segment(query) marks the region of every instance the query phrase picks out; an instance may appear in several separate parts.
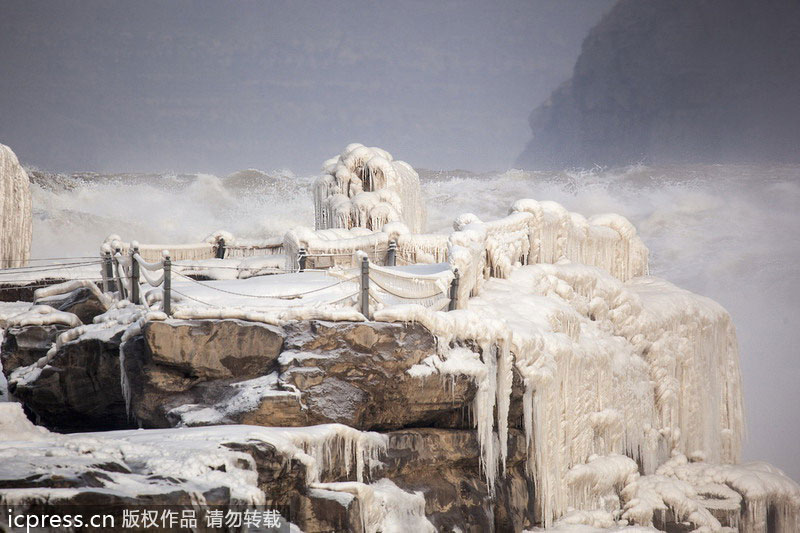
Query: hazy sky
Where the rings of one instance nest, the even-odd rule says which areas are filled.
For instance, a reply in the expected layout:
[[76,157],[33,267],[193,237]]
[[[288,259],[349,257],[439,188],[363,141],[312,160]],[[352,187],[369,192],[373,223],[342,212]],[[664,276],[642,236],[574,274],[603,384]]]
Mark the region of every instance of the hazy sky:
[[611,0],[547,0],[498,2],[424,1],[389,2],[277,1],[244,2],[196,1],[58,1],[4,0],[0,20],[0,141],[14,149],[24,164],[60,171],[203,171],[224,174],[246,167],[312,172],[350,141],[382,146],[416,166],[430,168],[505,169],[511,166],[529,138],[528,114],[571,74],[583,37],[611,5]]

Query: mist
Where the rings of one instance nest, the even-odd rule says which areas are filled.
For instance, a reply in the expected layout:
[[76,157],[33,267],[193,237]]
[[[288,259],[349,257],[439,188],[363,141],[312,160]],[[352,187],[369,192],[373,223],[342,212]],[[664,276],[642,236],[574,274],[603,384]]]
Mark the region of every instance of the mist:
[[57,171],[196,171],[226,174],[243,168],[290,169],[296,172],[318,171],[319,162],[351,140],[390,147],[418,166],[433,168],[506,169],[513,163],[529,136],[528,113],[569,76],[585,35],[611,4],[609,0],[482,2],[290,2],[284,1],[224,3],[209,1],[148,2],[103,1],[57,2],[5,1],[0,22],[0,110],[0,141],[12,147],[24,164]]

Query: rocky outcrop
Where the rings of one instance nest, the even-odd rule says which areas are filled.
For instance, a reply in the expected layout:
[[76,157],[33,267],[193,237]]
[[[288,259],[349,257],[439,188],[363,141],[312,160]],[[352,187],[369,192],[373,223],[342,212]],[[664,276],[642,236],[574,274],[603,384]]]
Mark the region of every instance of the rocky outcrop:
[[509,456],[504,475],[499,479],[495,494],[490,493],[480,468],[480,447],[475,431],[420,428],[390,432],[384,469],[378,475],[389,478],[406,491],[420,491],[425,495],[427,516],[439,531],[452,531],[455,527],[464,528],[468,523],[472,531],[519,531],[532,525],[533,509],[528,506],[533,500],[533,485],[525,477],[525,438],[521,431],[512,431],[509,436]]
[[[144,427],[192,426],[231,423],[294,427],[338,422],[363,430],[386,430],[414,427],[472,429],[469,409],[477,388],[469,376],[413,376],[407,371],[436,352],[436,338],[421,324],[296,321],[281,327],[239,320],[169,320],[146,322],[141,335],[130,338],[119,351],[125,326],[90,331],[62,346],[57,354],[35,379],[10,384],[12,391],[48,428],[71,431],[101,428],[127,427],[134,423]],[[29,326],[9,328],[3,350],[4,371],[6,375],[43,357],[64,326]],[[130,417],[125,414],[124,394],[128,394]]]
[[[373,530],[384,505],[369,496],[377,481],[389,479],[399,494],[424,498],[424,516],[439,531],[517,531],[529,526],[529,488],[523,478],[525,439],[519,432],[512,432],[507,475],[499,482],[496,496],[488,489],[480,468],[480,447],[473,431],[423,428],[387,432],[379,459],[363,482],[354,481],[355,471],[338,458],[338,444],[360,435],[341,426],[318,426],[300,429],[288,438],[279,428],[260,428],[243,426],[79,434],[64,436],[50,433],[25,421],[18,405],[0,406],[0,430],[28,443],[4,458],[0,472],[0,509],[13,504],[17,513],[26,508],[53,513],[68,504],[72,512],[94,513],[106,506],[135,506],[140,509],[156,504],[173,508],[189,508],[198,501],[223,509],[253,505],[277,509],[306,532],[346,531],[363,532],[366,524]],[[184,468],[182,460],[191,458],[192,468]]]
[[55,341],[58,335],[69,328],[69,326],[58,324],[47,325],[15,326],[9,328],[4,332],[2,346],[0,350],[0,362],[2,362],[2,370],[7,376],[17,368],[30,365],[45,355]]
[[[425,501],[425,515],[438,528],[445,530],[471,523],[474,531],[512,531],[530,524],[529,496],[532,489],[525,477],[525,437],[517,430],[511,432],[507,465],[494,490],[488,486],[481,465],[481,448],[472,424],[469,407],[475,394],[475,385],[468,377],[412,376],[407,371],[436,352],[436,338],[421,324],[297,321],[281,327],[238,320],[171,320],[148,322],[140,335],[131,338],[119,349],[124,326],[89,333],[65,344],[37,378],[14,386],[13,393],[40,422],[53,429],[75,430],[241,423],[263,426],[299,427],[331,422],[345,423],[355,428],[386,431],[387,443],[381,466],[370,473],[370,480],[386,478],[408,493],[421,492]],[[267,486],[275,504],[293,509],[292,515],[305,531],[362,530],[364,517],[363,501],[336,485],[347,480],[347,471],[328,470],[319,481],[332,485],[319,488],[301,487],[290,463],[276,457],[274,447],[235,442],[225,446],[254,456],[259,470],[259,485]],[[102,467],[91,467],[70,487],[94,486],[104,474]],[[129,393],[131,419],[126,413],[120,377],[121,360]],[[32,334],[45,335],[44,325],[8,337],[18,344]],[[172,502],[179,504],[186,495],[177,487]],[[40,486],[53,486],[56,482],[42,477]],[[21,487],[25,481],[8,481],[5,486]],[[142,503],[148,498],[142,494],[128,503]],[[8,357],[21,358],[15,346]]]
[[[120,386],[119,347],[124,327],[107,330],[101,335],[88,335],[63,345],[52,362],[43,368],[35,380],[25,380],[18,384],[13,381],[9,384],[9,390],[26,408],[39,423],[53,430],[66,431],[109,430],[136,427],[134,421],[127,416]],[[23,363],[32,362],[47,351],[43,346],[48,338],[53,338],[62,331],[63,326],[27,326],[20,328],[11,328],[8,332],[8,338],[3,347],[4,360],[3,370],[9,377],[14,369]],[[6,367],[7,360],[17,365]],[[23,350],[21,346],[34,346]]]
[[533,138],[517,161],[517,166],[537,169],[636,163],[643,160],[649,163],[695,162],[800,161],[797,147],[800,137],[796,125],[800,120],[800,56],[795,52],[800,46],[800,11],[795,0],[780,0],[765,3],[742,0],[703,0],[681,4],[664,0],[621,0],[594,28],[584,42],[571,79],[555,91],[550,98],[530,115]]
[[412,377],[407,370],[436,352],[436,339],[420,324],[359,323],[312,321],[291,322],[282,328],[234,320],[169,321],[146,324],[142,337],[129,340],[125,348],[125,372],[130,385],[131,414],[145,427],[239,423],[269,426],[302,426],[335,422],[366,430],[385,430],[412,426],[460,428],[470,428],[466,410],[475,392],[473,382],[461,375],[445,382],[438,376]]
[[129,340],[124,347],[124,372],[129,388],[130,413],[145,427],[167,427],[171,425],[166,416],[169,410],[185,403],[196,403],[206,397],[223,399],[229,391],[231,384],[269,374],[275,368],[284,340],[284,332],[279,328],[265,324],[235,320],[203,320],[187,321],[169,320],[164,322],[151,322],[145,325],[142,335]]
[[32,233],[32,207],[30,187],[28,177],[12,150],[7,146],[0,144],[0,268],[16,267],[26,265],[30,256]]

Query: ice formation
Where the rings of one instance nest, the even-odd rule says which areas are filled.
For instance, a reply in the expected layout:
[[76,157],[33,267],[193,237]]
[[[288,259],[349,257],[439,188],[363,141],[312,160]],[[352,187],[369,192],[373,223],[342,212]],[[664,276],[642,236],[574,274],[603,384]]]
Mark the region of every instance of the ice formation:
[[[576,264],[526,266],[513,271],[508,279],[491,279],[484,284],[480,296],[470,299],[467,310],[440,314],[413,306],[388,308],[375,313],[376,320],[421,322],[440,338],[440,357],[411,370],[418,372],[458,373],[472,376],[480,388],[473,409],[484,456],[482,465],[491,484],[503,459],[512,366],[521,376],[524,388],[524,425],[528,442],[528,469],[535,483],[539,513],[546,525],[573,508],[605,506],[611,486],[597,494],[587,494],[586,486],[597,487],[601,478],[619,490],[639,468],[649,475],[675,451],[690,454],[701,450],[709,460],[728,464],[737,460],[743,430],[740,380],[735,336],[729,316],[718,304],[654,278],[637,278],[624,283],[599,268]],[[480,355],[456,346],[469,340],[480,347]],[[575,468],[586,463],[603,468],[600,476],[591,477],[589,467]],[[597,463],[596,456],[609,456]]]
[[371,262],[381,264],[385,262],[389,244],[389,235],[381,231],[372,231],[361,227],[324,229],[315,231],[308,228],[301,227],[288,231],[284,238],[283,245],[286,255],[286,270],[297,270],[299,266],[298,257],[302,248],[308,256],[307,268],[354,267],[358,266],[356,251],[366,253]]
[[350,499],[357,496],[362,506],[362,530],[366,533],[403,533],[410,531],[425,533],[432,533],[437,531],[425,515],[425,498],[421,492],[409,493],[399,488],[389,479],[382,479],[372,484],[352,482],[318,483],[314,485],[315,495],[341,500],[343,496]]
[[409,164],[395,159],[384,150],[355,143],[347,146],[341,154],[325,162],[323,169],[324,173],[314,185],[314,197],[317,229],[362,227],[379,231],[388,222],[401,221],[417,234],[425,229],[425,209],[421,199],[419,177]]
[[[705,506],[720,500],[731,500],[734,511],[743,506],[742,520],[737,524],[740,531],[754,532],[781,531],[798,531],[800,527],[800,487],[779,470],[767,463],[725,464],[713,464],[697,459],[690,462],[684,454],[677,454],[657,469],[655,475],[641,477],[637,482],[625,489],[628,493],[624,516],[640,523],[648,523],[654,511],[666,505],[685,515],[686,520],[698,526],[705,526],[713,530],[719,526],[715,519],[706,515]],[[676,504],[668,499],[681,496],[680,492],[685,492],[684,499]]]
[[30,258],[32,231],[32,204],[29,180],[27,174],[20,164],[16,156],[10,148],[0,143],[0,268],[16,267],[25,266]]
[[[149,261],[158,261],[162,259],[162,251],[169,250],[171,259],[175,261],[186,260],[191,260],[210,259],[215,257],[214,250],[214,244],[211,242],[198,242],[200,243],[178,244],[138,244],[139,253],[144,260]],[[129,256],[132,245],[132,242],[123,241],[119,235],[111,234],[106,237],[102,244],[101,249],[107,246],[113,251],[119,249],[120,253],[125,256]]]
[[636,276],[647,275],[649,251],[637,234],[635,227],[624,217],[614,214],[598,215],[588,220],[578,213],[572,213],[556,202],[524,199],[514,203],[511,209],[511,214],[524,212],[532,214],[528,263],[555,263],[564,258],[582,264],[602,267],[616,277],[624,281]]

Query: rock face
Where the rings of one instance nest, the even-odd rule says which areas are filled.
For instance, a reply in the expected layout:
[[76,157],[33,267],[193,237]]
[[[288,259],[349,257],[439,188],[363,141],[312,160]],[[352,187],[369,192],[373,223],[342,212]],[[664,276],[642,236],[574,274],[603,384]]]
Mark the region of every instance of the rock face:
[[[52,364],[43,368],[37,379],[17,385],[12,383],[8,390],[21,401],[38,422],[53,430],[63,431],[110,430],[136,427],[133,421],[127,416],[120,386],[119,347],[124,328],[109,331],[103,336],[86,337],[64,344]],[[51,331],[56,326],[28,326],[23,328],[11,328],[2,352],[15,364],[21,366],[40,353],[41,345],[35,342],[49,335],[55,337],[60,330]],[[15,367],[6,367],[4,355],[3,370],[8,376]],[[26,350],[20,346],[30,346]]]
[[146,325],[142,335],[128,341],[123,349],[125,374],[129,385],[131,414],[145,427],[170,427],[166,415],[169,410],[184,403],[194,403],[206,396],[223,396],[231,383],[257,378],[270,373],[275,366],[284,341],[284,332],[279,328],[265,324],[235,320],[214,321],[210,320],[182,321],[170,320],[163,322],[151,322]]
[[[492,494],[481,468],[481,449],[468,412],[477,388],[467,377],[413,377],[406,371],[436,352],[436,338],[421,324],[297,321],[281,327],[237,320],[166,320],[147,323],[141,334],[128,340],[122,348],[132,419],[127,418],[120,377],[120,341],[125,327],[112,328],[66,343],[37,379],[17,385],[12,392],[38,421],[53,429],[68,430],[244,423],[253,425],[295,427],[337,422],[361,429],[385,431],[387,442],[380,467],[370,473],[370,480],[387,478],[407,493],[421,492],[425,501],[425,515],[440,531],[470,525],[470,531],[517,531],[530,525],[531,490],[525,475],[525,439],[520,431],[511,429],[507,465]],[[291,507],[293,519],[305,531],[362,531],[365,511],[359,498],[346,497],[337,484],[349,481],[346,471],[329,470],[319,479],[332,487],[311,490],[296,464],[269,445],[250,442],[226,443],[227,448],[251,454],[258,466],[259,482],[275,505]],[[40,326],[9,332],[7,357],[19,366],[31,360],[21,346],[44,350],[49,330]],[[102,483],[107,470],[124,471],[119,465],[94,465],[68,484],[83,491]],[[189,495],[178,485],[168,501],[180,505]],[[26,480],[4,480],[0,486],[18,488],[25,486]],[[40,477],[38,487],[55,486],[62,481]],[[146,503],[146,494],[125,501]]]
[[28,177],[12,150],[7,146],[0,144],[0,268],[5,268],[13,266],[25,266],[30,256],[32,233],[32,206],[30,188]]
[[422,491],[426,500],[426,515],[439,531],[452,531],[455,527],[464,528],[467,523],[474,532],[495,531],[520,531],[529,526],[534,510],[528,506],[533,500],[533,487],[525,478],[525,438],[521,431],[512,431],[509,436],[509,456],[505,476],[499,480],[494,497],[489,493],[485,480],[478,466],[480,462],[480,447],[474,431],[418,428],[390,432],[385,467],[379,474],[391,479],[406,491]]
[[[472,429],[469,409],[477,387],[468,376],[412,376],[406,371],[436,352],[436,338],[421,324],[297,321],[282,327],[238,320],[169,320],[148,322],[140,335],[128,339],[122,348],[124,373],[120,375],[120,342],[125,326],[91,332],[63,345],[56,356],[37,378],[12,385],[12,391],[47,427],[64,431],[129,427],[161,428],[179,425],[194,426],[229,423],[295,427],[339,422],[361,430],[387,430],[414,427]],[[64,326],[27,326],[8,329],[3,349],[4,374],[42,358]],[[518,389],[512,404],[512,422],[521,411]],[[122,382],[127,388],[130,418],[126,414]]]
[[289,323],[283,328],[234,320],[169,321],[148,323],[141,338],[130,340],[125,348],[125,367],[130,386],[131,413],[145,427],[239,423],[267,426],[302,426],[334,422],[365,430],[386,430],[412,426],[459,428],[470,428],[465,408],[473,398],[475,389],[471,381],[460,375],[445,386],[439,376],[414,378],[406,370],[436,352],[435,339],[423,326],[407,324],[303,321]]
[[621,0],[587,36],[571,79],[555,91],[548,101],[532,112],[530,119],[533,137],[516,164],[526,168],[557,168],[606,164],[695,162],[800,161],[796,147],[800,139],[796,125],[800,119],[800,54],[800,11],[795,0],[780,0],[764,3],[741,0],[702,0],[685,4],[661,0]]
[[[15,449],[13,443],[0,466],[0,511],[8,504],[41,512],[55,512],[68,503],[72,512],[92,513],[104,506],[142,506],[155,505],[188,507],[199,500],[222,509],[243,505],[264,505],[284,511],[306,533],[337,531],[363,532],[366,524],[375,531],[376,516],[383,509],[368,496],[376,480],[388,478],[401,494],[424,497],[424,515],[438,531],[519,531],[529,526],[527,505],[530,489],[523,478],[525,437],[512,431],[507,475],[499,482],[496,496],[489,491],[479,468],[480,447],[474,431],[422,428],[387,432],[377,466],[369,468],[363,483],[354,481],[355,473],[338,455],[338,444],[365,435],[337,425],[306,427],[289,437],[279,429],[242,426],[57,435],[27,423],[18,405],[0,406],[2,437],[23,440],[25,445]],[[191,468],[185,468],[184,462],[191,459]]]

